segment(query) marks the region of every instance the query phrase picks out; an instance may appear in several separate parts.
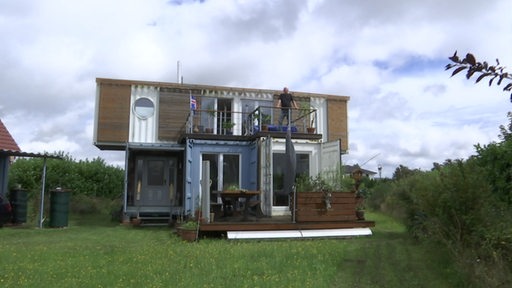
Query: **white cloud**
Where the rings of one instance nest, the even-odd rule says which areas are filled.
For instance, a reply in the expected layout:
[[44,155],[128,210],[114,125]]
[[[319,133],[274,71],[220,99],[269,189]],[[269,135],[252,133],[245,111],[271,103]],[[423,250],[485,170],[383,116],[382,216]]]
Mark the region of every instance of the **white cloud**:
[[461,55],[472,51],[480,59],[491,61],[498,57],[504,65],[512,65],[512,56],[509,52],[512,36],[509,32],[512,22],[508,14],[512,9],[511,1],[435,1],[336,1],[332,0],[288,1],[165,1],[161,0],[139,1],[60,1],[54,0],[28,1],[1,1],[0,6],[0,33],[3,37],[0,62],[0,116],[22,148],[30,152],[45,150],[63,150],[78,158],[93,158],[98,156],[119,164],[123,161],[122,153],[99,150],[92,145],[92,126],[95,96],[95,77],[102,77],[176,82],[176,63],[181,60],[185,82],[191,83],[277,89],[287,85],[293,90],[351,96],[349,106],[350,154],[343,158],[349,163],[366,163],[368,169],[375,170],[379,163],[384,166],[383,175],[390,176],[399,164],[428,170],[434,162],[441,162],[448,158],[464,158],[474,153],[473,145],[497,140],[498,126],[507,122],[506,113],[509,109],[509,95],[496,87],[487,87],[485,83],[475,85],[460,75],[450,79],[450,72],[444,71],[449,56],[457,49]]

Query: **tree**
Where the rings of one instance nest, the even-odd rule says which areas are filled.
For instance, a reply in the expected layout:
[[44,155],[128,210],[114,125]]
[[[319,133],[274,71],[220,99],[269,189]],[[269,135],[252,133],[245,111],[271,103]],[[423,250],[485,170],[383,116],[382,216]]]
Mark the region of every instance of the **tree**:
[[418,172],[420,172],[420,170],[416,169],[411,169],[405,166],[401,165],[398,165],[400,166],[396,168],[394,174],[393,172],[392,179],[394,180],[398,180],[406,178],[411,176]]
[[[498,59],[496,59],[496,65],[489,65],[487,61],[481,62],[477,62],[475,57],[473,54],[469,53],[466,54],[465,58],[461,59],[457,54],[457,51],[455,51],[454,55],[448,58],[454,63],[447,64],[445,67],[445,70],[449,70],[455,68],[453,71],[451,76],[455,75],[462,71],[466,70],[466,78],[469,79],[475,75],[475,73],[479,75],[475,81],[476,84],[485,78],[490,78],[488,83],[490,87],[494,82],[495,79],[497,79],[496,85],[501,85],[504,79],[505,80],[510,82],[504,86],[503,91],[512,91],[512,75],[505,71],[505,67],[501,66]],[[509,100],[512,102],[512,93]]]
[[509,123],[507,126],[501,125],[499,127],[501,134],[497,136],[505,142],[510,141],[512,140],[512,112],[508,112],[507,114],[508,120],[509,118]]

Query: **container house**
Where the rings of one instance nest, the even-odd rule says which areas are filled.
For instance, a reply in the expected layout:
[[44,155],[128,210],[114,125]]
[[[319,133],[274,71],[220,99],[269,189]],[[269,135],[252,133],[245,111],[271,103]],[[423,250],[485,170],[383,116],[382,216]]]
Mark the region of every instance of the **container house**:
[[[215,223],[219,217],[255,206],[263,217],[290,216],[290,195],[283,192],[283,176],[287,168],[285,162],[285,136],[289,129],[296,154],[296,173],[313,176],[327,169],[334,169],[341,165],[341,155],[347,152],[348,144],[347,105],[350,97],[291,91],[301,109],[292,109],[289,123],[277,125],[280,110],[277,106],[277,99],[282,90],[244,88],[97,78],[94,145],[103,150],[125,150],[126,177],[123,210],[127,218],[145,220],[190,217],[199,211],[206,223]],[[235,193],[237,197],[228,197],[227,191],[253,191],[254,195]]]

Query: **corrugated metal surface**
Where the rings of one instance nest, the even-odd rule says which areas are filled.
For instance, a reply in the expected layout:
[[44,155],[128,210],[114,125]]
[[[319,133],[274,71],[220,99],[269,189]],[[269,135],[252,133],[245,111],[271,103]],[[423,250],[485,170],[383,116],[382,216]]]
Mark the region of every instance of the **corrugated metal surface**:
[[[159,88],[154,86],[145,86],[141,85],[139,86],[132,86],[131,94],[130,117],[130,142],[149,143],[153,143],[157,142],[157,136],[156,136],[158,120],[158,108]],[[134,105],[135,101],[140,98],[150,99],[153,104],[151,116],[146,117],[139,117],[135,112]]]

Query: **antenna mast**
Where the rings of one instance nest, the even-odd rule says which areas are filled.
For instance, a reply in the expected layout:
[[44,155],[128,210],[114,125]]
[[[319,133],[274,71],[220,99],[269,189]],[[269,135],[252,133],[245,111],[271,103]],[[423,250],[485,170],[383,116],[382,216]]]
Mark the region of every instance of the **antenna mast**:
[[177,83],[181,83],[182,85],[183,81],[181,73],[181,64],[179,60],[177,62]]
[[380,153],[377,153],[377,154],[373,156],[361,165],[360,167],[364,166],[366,164],[373,159],[380,155]]

